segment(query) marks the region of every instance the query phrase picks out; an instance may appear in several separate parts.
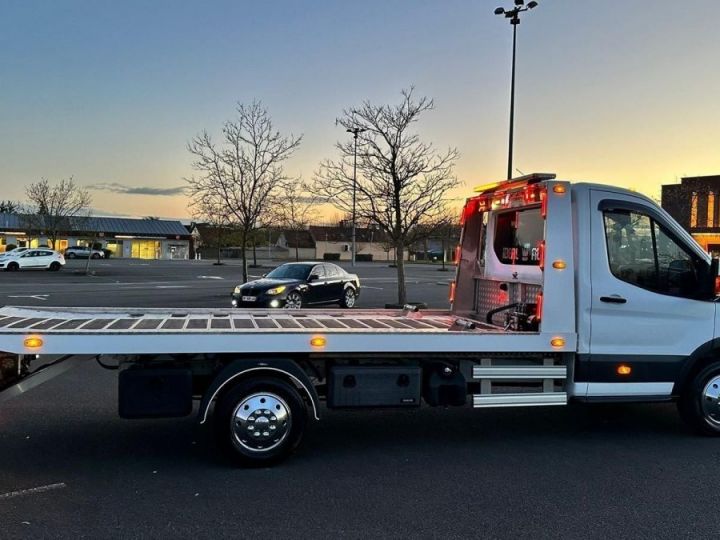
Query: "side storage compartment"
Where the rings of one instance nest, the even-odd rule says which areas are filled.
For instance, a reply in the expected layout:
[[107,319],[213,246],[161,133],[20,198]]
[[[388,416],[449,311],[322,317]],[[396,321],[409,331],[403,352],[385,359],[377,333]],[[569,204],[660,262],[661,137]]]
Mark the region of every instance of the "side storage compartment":
[[172,417],[186,416],[192,412],[192,370],[175,368],[169,369],[145,369],[132,367],[119,372],[119,416],[126,419]]
[[422,369],[418,366],[334,366],[329,369],[328,392],[327,402],[329,407],[338,408],[347,407],[408,407],[419,406],[422,382]]

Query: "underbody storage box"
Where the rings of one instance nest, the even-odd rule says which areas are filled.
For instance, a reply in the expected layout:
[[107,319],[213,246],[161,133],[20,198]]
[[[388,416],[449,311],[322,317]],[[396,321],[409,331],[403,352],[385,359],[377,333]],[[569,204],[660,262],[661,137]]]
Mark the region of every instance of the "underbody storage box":
[[332,366],[330,370],[328,385],[328,407],[405,407],[418,406],[420,402],[422,375],[421,367],[416,366]]
[[153,418],[186,416],[192,412],[192,372],[188,369],[142,369],[130,368],[119,372],[119,416],[123,418]]

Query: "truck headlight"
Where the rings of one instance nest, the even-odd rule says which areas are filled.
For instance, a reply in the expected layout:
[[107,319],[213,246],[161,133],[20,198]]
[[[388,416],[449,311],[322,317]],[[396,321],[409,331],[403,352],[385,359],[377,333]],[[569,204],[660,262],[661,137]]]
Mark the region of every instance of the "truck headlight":
[[276,295],[282,293],[286,288],[286,286],[280,286],[267,290],[266,293],[268,295]]
[[240,294],[241,290],[241,286],[239,285],[234,288],[234,294]]

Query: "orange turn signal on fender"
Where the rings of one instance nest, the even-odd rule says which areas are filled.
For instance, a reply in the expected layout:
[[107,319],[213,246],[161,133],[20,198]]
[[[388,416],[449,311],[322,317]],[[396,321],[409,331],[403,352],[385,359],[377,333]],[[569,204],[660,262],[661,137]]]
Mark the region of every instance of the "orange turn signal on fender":
[[631,374],[632,372],[632,367],[628,365],[624,364],[622,364],[618,366],[616,370],[618,375],[621,375],[626,376]]
[[310,345],[314,348],[321,348],[325,347],[326,343],[326,338],[325,338],[321,336],[315,336],[310,339]]
[[558,337],[554,338],[552,338],[550,342],[551,346],[555,348],[560,348],[564,347],[565,343],[565,339]]
[[29,337],[25,339],[23,343],[25,347],[30,349],[34,349],[42,347],[43,343],[43,340],[39,337]]
[[562,270],[566,268],[567,266],[564,260],[556,260],[552,262],[552,267],[555,269]]

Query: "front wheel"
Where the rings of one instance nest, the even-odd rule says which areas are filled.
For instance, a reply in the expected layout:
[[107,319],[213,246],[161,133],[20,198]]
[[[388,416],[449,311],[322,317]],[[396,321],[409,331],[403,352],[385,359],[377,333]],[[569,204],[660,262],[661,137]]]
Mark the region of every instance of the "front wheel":
[[720,436],[720,361],[716,361],[706,367],[697,374],[682,394],[678,403],[678,408],[683,420],[696,430],[699,434],[714,436]]
[[11,272],[18,271],[19,269],[19,264],[15,262],[12,262],[7,265],[6,270]]
[[69,259],[74,259],[76,258],[76,254],[71,252],[72,253],[68,253],[64,256]]
[[302,309],[303,300],[302,295],[297,291],[293,291],[287,294],[285,305],[285,309]]
[[349,309],[355,306],[357,295],[353,288],[347,287],[343,293],[340,303],[341,307]]
[[300,444],[307,422],[307,411],[305,403],[295,387],[282,380],[268,377],[259,377],[242,381],[219,399],[215,411],[215,429],[220,446],[239,464],[247,466],[266,466],[280,461],[292,453]]
[[91,258],[94,259],[99,259],[100,257],[101,256],[97,253],[95,253],[91,255]]

